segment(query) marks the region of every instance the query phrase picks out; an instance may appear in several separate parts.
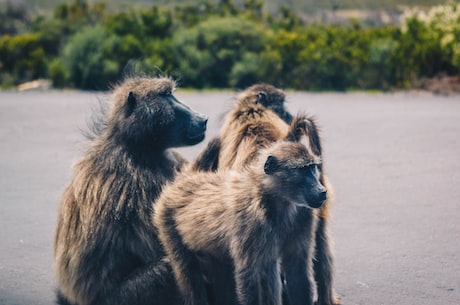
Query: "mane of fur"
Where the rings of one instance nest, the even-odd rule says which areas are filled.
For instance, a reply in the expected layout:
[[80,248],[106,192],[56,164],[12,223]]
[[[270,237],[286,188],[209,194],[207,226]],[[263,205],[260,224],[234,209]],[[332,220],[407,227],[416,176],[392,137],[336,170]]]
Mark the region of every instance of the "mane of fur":
[[289,126],[272,111],[262,105],[255,103],[254,96],[250,95],[245,98],[239,100],[227,115],[221,130],[221,149],[219,157],[219,168],[240,168],[251,162],[257,154],[259,149],[265,147],[274,142],[287,136]]

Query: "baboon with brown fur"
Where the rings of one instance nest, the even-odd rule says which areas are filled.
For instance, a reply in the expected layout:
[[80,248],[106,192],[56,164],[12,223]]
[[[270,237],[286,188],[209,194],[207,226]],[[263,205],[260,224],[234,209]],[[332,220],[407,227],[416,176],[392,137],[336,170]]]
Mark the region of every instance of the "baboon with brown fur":
[[267,84],[260,84],[248,88],[240,94],[237,100],[229,112],[225,115],[223,126],[221,127],[220,136],[210,140],[207,146],[193,164],[193,169],[199,171],[214,171],[218,169],[238,167],[242,163],[248,163],[254,156],[259,148],[266,147],[269,143],[284,138],[281,134],[287,130],[287,124],[291,124],[292,116],[286,109],[284,104],[285,100],[285,95],[283,91]]
[[[193,164],[193,168],[198,171],[214,171],[218,169],[235,168],[253,159],[256,151],[274,140],[281,139],[272,136],[267,136],[266,132],[257,132],[257,127],[249,130],[244,127],[250,123],[256,126],[258,123],[251,109],[259,109],[255,113],[261,114],[262,118],[268,112],[271,117],[263,123],[284,129],[283,124],[279,123],[280,119],[287,123],[291,122],[292,116],[285,106],[285,95],[283,91],[270,85],[264,84],[260,84],[249,87],[241,93],[231,110],[227,113],[219,136],[210,140],[207,146]],[[313,235],[304,237],[314,240],[315,247],[312,256],[317,299],[317,305],[332,305],[340,303],[333,289],[334,272],[333,267],[332,239],[329,235],[329,208],[333,199],[331,187],[321,165],[320,172],[320,181],[328,189],[328,198],[319,211],[307,211],[312,218],[316,218],[317,225]],[[228,279],[232,276],[231,268],[224,268],[225,261],[214,262],[204,261],[208,264],[215,264],[214,268],[208,266],[209,276],[213,282],[221,282],[213,287],[217,288],[228,285]],[[321,140],[315,124],[315,131],[309,135],[313,143],[312,148],[315,154],[322,156]],[[220,303],[232,298],[228,294]],[[222,291],[210,293],[216,295],[223,295]],[[277,115],[278,119],[271,119],[273,113]],[[286,300],[283,304],[288,305],[290,301]],[[218,270],[217,274],[211,270]],[[225,276],[220,275],[225,272]]]
[[165,258],[165,254],[150,220],[153,202],[157,199],[165,183],[172,180],[186,160],[169,148],[197,144],[204,139],[207,118],[178,101],[172,93],[176,83],[168,78],[130,77],[114,88],[112,105],[102,128],[90,143],[83,156],[74,166],[71,181],[64,194],[61,202],[54,245],[55,265],[58,284],[58,303],[80,305],[112,305],[181,304],[171,267]]
[[[153,220],[158,229],[160,238],[168,255],[180,289],[185,299],[192,305],[206,304],[205,288],[196,254],[230,257],[234,265],[237,297],[240,305],[282,305],[281,295],[280,260],[287,283],[287,293],[292,304],[305,304],[305,300],[310,298],[309,277],[305,253],[310,249],[309,241],[304,238],[310,226],[305,223],[303,209],[320,207],[326,199],[326,189],[320,184],[318,166],[321,161],[309,148],[308,127],[312,126],[305,118],[294,119],[289,141],[279,141],[260,151],[254,161],[239,170],[191,173],[179,175],[173,183],[167,185],[156,203]],[[304,132],[297,132],[300,127]]]

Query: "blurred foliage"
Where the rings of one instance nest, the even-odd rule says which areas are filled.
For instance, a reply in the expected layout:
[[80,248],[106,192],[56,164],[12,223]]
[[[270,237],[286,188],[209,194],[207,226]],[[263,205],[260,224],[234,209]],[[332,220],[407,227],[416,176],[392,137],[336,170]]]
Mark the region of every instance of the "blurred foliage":
[[[264,32],[262,26],[254,22],[242,17],[228,17],[222,18],[214,17],[202,22],[191,28],[175,32],[170,44],[170,48],[173,55],[173,60],[177,61],[175,65],[181,73],[181,83],[186,86],[197,87],[219,87],[217,88],[229,87],[231,71],[236,64],[242,61],[244,56],[249,56],[262,52],[264,48],[264,44],[263,40]],[[241,80],[234,79],[233,82],[240,84]]]
[[191,4],[139,7],[119,11],[109,10],[104,3],[74,0],[69,3],[57,5],[52,14],[31,14],[26,7],[7,4],[0,12],[0,86],[10,86],[38,78],[50,78],[56,88],[71,87],[93,90],[104,90],[124,74],[139,71],[167,74],[178,78],[182,86],[198,88],[242,88],[257,82],[267,82],[281,87],[302,90],[386,89],[410,87],[420,79],[434,77],[441,74],[454,75],[460,73],[460,5],[453,4],[433,7],[429,10],[408,11],[402,26],[390,25],[373,27],[354,21],[344,24],[305,23],[298,12],[283,5],[274,13],[267,13],[263,0],[241,0],[237,6],[232,0],[207,1]]
[[109,84],[117,79],[119,70],[119,63],[112,57],[115,57],[113,52],[120,44],[121,37],[109,34],[101,25],[96,26],[87,26],[70,38],[62,53],[62,61],[68,77],[68,82],[77,88],[88,89],[106,90]]

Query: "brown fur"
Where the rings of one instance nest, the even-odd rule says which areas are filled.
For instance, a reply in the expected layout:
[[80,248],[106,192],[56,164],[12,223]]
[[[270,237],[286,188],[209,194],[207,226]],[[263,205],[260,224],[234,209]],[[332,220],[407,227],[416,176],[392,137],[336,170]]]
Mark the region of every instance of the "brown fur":
[[282,120],[271,110],[258,103],[254,103],[254,96],[248,96],[239,99],[237,103],[225,118],[220,134],[221,142],[221,146],[218,169],[239,169],[249,164],[255,157],[260,149],[266,147],[279,139],[283,139],[287,136],[288,130],[288,124]]
[[[200,266],[194,255],[199,253],[219,257],[231,257],[234,264],[236,289],[240,305],[252,304],[281,305],[281,288],[279,261],[281,259],[288,284],[288,295],[294,304],[302,304],[309,298],[308,271],[305,253],[310,248],[304,237],[305,230],[310,231],[303,212],[309,206],[319,207],[326,198],[317,195],[326,193],[319,181],[319,174],[311,174],[312,180],[308,180],[311,164],[319,164],[320,158],[314,155],[302,143],[281,141],[261,151],[259,156],[242,170],[224,170],[212,173],[181,174],[173,183],[166,186],[156,205],[153,220],[159,231],[159,236],[165,247],[181,291],[191,305],[205,304],[203,280],[195,275]],[[296,121],[295,126],[299,125],[302,121]]]
[[[193,170],[200,171],[214,171],[220,168],[228,168],[248,163],[258,148],[266,147],[267,144],[284,137],[288,124],[292,121],[292,116],[284,107],[285,95],[283,91],[267,84],[259,84],[250,87],[244,91],[238,96],[237,100],[225,117],[223,125],[221,129],[220,136],[210,140],[207,146],[194,162],[192,166]],[[242,153],[242,156],[236,157]]]
[[62,198],[58,218],[54,248],[56,273],[58,284],[58,302],[62,304],[90,305],[119,304],[141,305],[152,304],[180,304],[176,285],[156,232],[150,221],[152,205],[159,195],[164,184],[172,180],[185,162],[181,156],[167,148],[198,143],[204,136],[206,118],[181,105],[171,94],[175,87],[175,82],[167,78],[134,78],[127,79],[114,89],[112,104],[102,128],[97,132],[83,156],[73,167],[72,179]]
[[[226,115],[219,137],[211,140],[207,147],[195,161],[193,166],[195,170],[213,171],[231,168],[236,169],[251,162],[258,150],[265,147],[274,141],[285,138],[286,124],[291,122],[292,117],[284,107],[285,95],[281,90],[269,85],[262,84],[252,86],[242,92],[230,111]],[[310,240],[312,245],[317,244],[311,257],[313,261],[317,286],[318,305],[330,305],[339,304],[339,300],[336,296],[333,287],[334,274],[333,269],[332,239],[329,233],[329,209],[333,199],[333,190],[321,166],[321,181],[328,191],[328,199],[319,211],[311,212],[313,236],[304,236]],[[311,129],[309,135],[314,153],[321,156],[322,150],[319,132],[314,120],[310,117]],[[215,275],[213,279],[220,279],[219,275]],[[230,297],[226,295],[222,303]],[[317,229],[314,228],[316,222],[318,222]],[[222,292],[214,292],[216,296]],[[212,269],[208,265],[207,270]],[[287,299],[285,305],[289,304]]]

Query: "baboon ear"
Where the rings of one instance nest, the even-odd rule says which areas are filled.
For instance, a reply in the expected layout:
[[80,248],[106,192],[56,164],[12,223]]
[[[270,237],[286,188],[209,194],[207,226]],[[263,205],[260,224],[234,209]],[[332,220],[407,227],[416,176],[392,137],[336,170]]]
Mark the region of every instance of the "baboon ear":
[[308,135],[308,123],[307,119],[301,118],[297,116],[297,117],[294,118],[292,122],[291,121],[290,131],[288,135],[287,140],[295,142],[300,142],[302,137],[304,137]]
[[135,94],[133,92],[129,92],[126,102],[126,115],[128,116],[133,112],[137,102],[137,98]]
[[269,175],[273,174],[276,170],[278,166],[278,161],[276,158],[276,157],[270,155],[267,159],[264,166],[264,172],[268,175]]
[[300,136],[297,140],[297,142],[303,145],[309,149],[311,149],[311,145],[309,136],[305,133],[304,134]]
[[257,103],[264,103],[266,100],[267,96],[265,92],[261,91],[257,94]]

